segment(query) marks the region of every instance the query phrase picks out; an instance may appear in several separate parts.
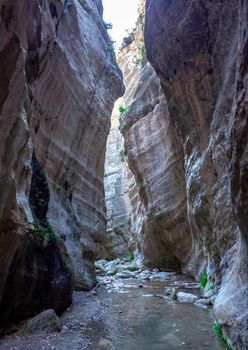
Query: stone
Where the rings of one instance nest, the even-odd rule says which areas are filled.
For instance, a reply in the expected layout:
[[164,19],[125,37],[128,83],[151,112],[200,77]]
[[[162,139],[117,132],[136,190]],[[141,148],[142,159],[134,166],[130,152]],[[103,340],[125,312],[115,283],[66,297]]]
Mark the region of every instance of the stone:
[[96,270],[100,270],[99,271],[104,273],[106,271],[104,267],[98,262],[96,262],[95,265]]
[[151,280],[156,279],[160,279],[165,280],[163,279],[168,279],[171,274],[172,273],[162,272],[158,272],[156,273],[151,275],[150,278]]
[[106,272],[106,276],[112,276],[116,274],[118,270],[118,266],[120,262],[120,260],[118,259],[111,261],[106,264],[104,268],[105,268]]
[[116,273],[115,277],[118,278],[123,279],[132,278],[136,276],[131,272],[127,270],[125,271],[124,271]]
[[173,299],[176,299],[177,297],[177,289],[174,287],[169,287],[165,288],[165,295]]
[[204,308],[206,309],[212,305],[210,304],[212,304],[210,299],[199,299],[193,304],[196,306],[200,308]]
[[108,261],[104,259],[100,259],[96,261],[96,263],[102,265],[100,266],[105,266],[108,262]]
[[122,270],[128,270],[132,272],[135,272],[140,270],[138,266],[134,263],[130,264],[123,264],[121,267]]
[[57,315],[54,310],[50,309],[42,312],[36,316],[29,320],[24,324],[21,326],[18,333],[22,335],[29,333],[42,332],[51,332],[60,331],[61,329],[61,324],[59,319]]
[[176,295],[176,299],[181,302],[191,303],[195,302],[198,298],[196,295],[189,293],[182,292],[178,292]]

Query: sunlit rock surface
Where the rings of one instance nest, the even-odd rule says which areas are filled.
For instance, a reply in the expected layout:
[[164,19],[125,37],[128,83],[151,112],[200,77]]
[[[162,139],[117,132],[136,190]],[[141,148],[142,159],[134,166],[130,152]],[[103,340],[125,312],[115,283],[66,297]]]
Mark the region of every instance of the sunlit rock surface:
[[139,18],[137,19],[136,26],[128,37],[124,38],[123,46],[118,55],[118,62],[123,74],[124,82],[126,88],[124,96],[117,101],[112,116],[112,123],[107,146],[105,170],[105,185],[107,212],[107,237],[104,244],[105,248],[102,253],[103,258],[113,259],[119,257],[128,255],[132,251],[136,249],[137,243],[136,234],[132,235],[134,224],[133,220],[139,220],[141,216],[133,215],[137,208],[134,202],[134,196],[139,207],[140,204],[136,184],[133,174],[127,165],[127,152],[124,150],[123,139],[120,132],[120,127],[125,117],[126,113],[120,113],[119,108],[121,107],[125,110],[132,101],[136,91],[139,79],[143,58],[142,50],[144,49],[144,1],[140,3],[139,12]]
[[120,98],[117,102],[111,118],[111,129],[108,138],[106,154],[105,171],[104,183],[105,189],[105,195],[107,210],[107,235],[103,245],[102,258],[113,259],[120,257],[128,256],[129,252],[130,229],[129,225],[131,209],[132,211],[129,195],[129,184],[128,177],[130,172],[126,163],[126,157],[123,146],[123,142],[119,128],[119,114],[118,109],[121,104]]
[[[8,0],[1,3],[0,14],[0,74],[1,78],[0,99],[0,118],[1,122],[0,151],[0,305],[1,323],[30,315],[39,309],[52,307],[60,313],[70,301],[75,270],[76,288],[91,288],[95,282],[94,261],[100,250],[106,226],[103,184],[105,145],[110,125],[110,115],[115,100],[122,94],[123,90],[120,71],[117,69],[112,47],[102,19],[102,1],[14,1]],[[45,233],[46,237],[40,238]]]
[[[143,36],[144,26],[144,15],[141,11],[137,26],[132,38],[132,42],[122,49],[118,61],[123,72],[126,91],[123,97],[123,104],[127,110],[121,117],[121,129],[124,139],[124,147],[128,162],[129,176],[125,178],[129,185],[129,195],[131,206],[129,224],[130,244],[136,249],[145,265],[170,270],[180,271],[181,270],[189,272],[189,263],[192,246],[192,238],[187,217],[185,179],[183,164],[183,153],[181,147],[178,143],[175,133],[168,120],[168,111],[166,99],[161,91],[159,78],[146,58]],[[144,8],[145,1],[140,1],[140,9]]]
[[[132,231],[137,244],[138,250],[144,257],[144,262],[147,266],[176,271],[186,266],[190,258],[191,246],[191,237],[187,217],[185,187],[182,156],[182,151],[168,120],[168,112],[166,100],[160,92],[160,83],[151,65],[147,63],[141,71],[139,84],[133,100],[126,114],[122,127],[125,143],[125,149],[128,155],[130,169],[134,175],[140,200],[134,207],[133,222],[137,224],[136,211],[139,206],[139,225],[134,225]],[[138,195],[133,191],[134,197]]]

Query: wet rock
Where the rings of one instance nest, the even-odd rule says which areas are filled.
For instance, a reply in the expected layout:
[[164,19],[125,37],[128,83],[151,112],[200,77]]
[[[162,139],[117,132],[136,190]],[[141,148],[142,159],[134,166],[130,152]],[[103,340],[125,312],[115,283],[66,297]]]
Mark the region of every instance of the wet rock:
[[131,265],[127,264],[125,264],[121,266],[121,270],[128,270],[132,272],[135,272],[140,270],[139,267],[135,264],[129,264]]
[[136,276],[130,271],[126,270],[121,272],[116,273],[116,278],[124,279],[128,278],[132,278]]
[[108,261],[104,259],[100,259],[96,261],[96,263],[102,266],[105,266],[108,262]]
[[156,273],[151,275],[150,278],[151,280],[156,279],[168,279],[171,275],[171,273],[163,272],[156,272]]
[[53,309],[48,310],[44,311],[26,322],[26,323],[21,326],[18,333],[23,335],[28,333],[43,332],[50,332],[59,331],[61,330],[61,326],[60,321],[57,315]]
[[98,273],[100,272],[105,273],[106,271],[103,265],[102,265],[98,262],[96,262],[95,265],[95,267]]
[[176,299],[181,302],[191,303],[195,302],[198,298],[196,295],[189,293],[182,292],[178,292],[176,295]]
[[120,259],[116,259],[116,260],[111,261],[104,265],[106,266],[104,267],[107,272],[106,273],[107,276],[114,276],[118,271],[118,266],[120,262]]
[[197,300],[194,304],[196,306],[200,308],[204,308],[206,309],[212,305],[211,300],[209,299],[201,299]]
[[165,295],[173,299],[176,299],[177,297],[177,289],[173,287],[167,287],[169,288],[165,288]]

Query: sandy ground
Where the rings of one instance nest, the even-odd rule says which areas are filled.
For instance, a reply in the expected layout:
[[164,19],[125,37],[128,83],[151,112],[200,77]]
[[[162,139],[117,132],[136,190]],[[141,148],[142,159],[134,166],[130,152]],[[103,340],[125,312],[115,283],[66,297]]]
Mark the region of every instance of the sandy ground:
[[100,286],[97,290],[97,292],[91,292],[87,293],[81,292],[75,292],[73,298],[73,302],[71,306],[61,317],[62,331],[49,334],[44,333],[36,334],[31,334],[23,336],[10,335],[5,337],[0,340],[0,350],[39,350],[43,349],[64,350],[83,350],[81,349],[96,350],[110,349],[112,348],[110,340],[108,338],[107,327],[104,321],[103,316],[108,306],[107,302],[105,300],[107,297],[106,287]]

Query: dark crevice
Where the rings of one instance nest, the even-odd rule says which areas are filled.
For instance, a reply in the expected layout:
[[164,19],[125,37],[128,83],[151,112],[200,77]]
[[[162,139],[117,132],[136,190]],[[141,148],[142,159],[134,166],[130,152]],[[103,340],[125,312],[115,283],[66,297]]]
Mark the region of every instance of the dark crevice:
[[8,31],[8,30],[13,18],[13,7],[10,5],[3,5],[1,8],[1,17],[5,26],[6,30]]
[[33,216],[39,223],[40,226],[46,229],[48,226],[48,224],[46,216],[48,209],[49,197],[50,199],[49,189],[45,173],[42,169],[34,153],[33,153],[31,165],[32,165],[32,173],[30,193],[29,197],[29,201]]
[[15,70],[17,60],[19,56],[20,52],[20,42],[18,38],[14,33],[13,36],[6,45],[5,45],[0,53],[0,75],[1,79],[0,86],[0,113],[1,113],[3,105],[9,93],[9,86],[11,78]]

